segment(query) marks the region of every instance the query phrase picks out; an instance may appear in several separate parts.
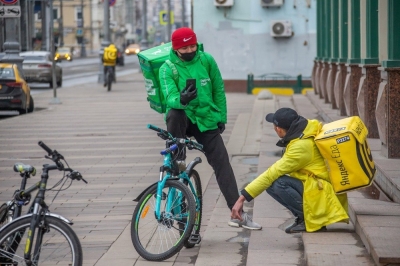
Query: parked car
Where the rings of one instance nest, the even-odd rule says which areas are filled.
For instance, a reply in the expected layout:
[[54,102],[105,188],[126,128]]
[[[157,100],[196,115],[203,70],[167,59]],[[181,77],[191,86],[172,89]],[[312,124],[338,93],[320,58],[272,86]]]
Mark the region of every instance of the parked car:
[[140,46],[139,44],[131,44],[127,46],[125,50],[125,54],[128,55],[132,55],[133,53],[133,55],[137,54],[141,51]]
[[56,61],[60,61],[64,60],[71,61],[73,60],[73,56],[72,53],[71,48],[67,47],[58,47],[56,51],[55,58]]
[[116,64],[120,66],[124,66],[124,52],[123,54],[122,49],[118,48],[117,49],[117,60]]
[[25,79],[23,73],[16,64],[4,63],[0,63],[0,110],[2,111],[15,110],[22,114],[29,112],[33,112],[34,108],[34,102],[32,97],[30,93],[30,88]]
[[[27,82],[31,82],[48,83],[51,89],[53,87],[52,76],[52,66],[53,60],[50,52],[44,51],[29,51],[20,53],[20,56],[24,58],[23,65],[23,69],[25,77]],[[62,87],[62,69],[60,65],[56,63],[55,68],[56,82],[57,86]]]

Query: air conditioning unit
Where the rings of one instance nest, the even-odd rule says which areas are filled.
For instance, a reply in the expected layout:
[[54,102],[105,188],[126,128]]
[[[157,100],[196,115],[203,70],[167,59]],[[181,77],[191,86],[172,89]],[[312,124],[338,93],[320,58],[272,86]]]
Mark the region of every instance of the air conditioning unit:
[[234,5],[234,0],[214,0],[214,5],[217,7],[229,7]]
[[285,0],[261,0],[261,6],[264,7],[279,7],[283,5],[284,1]]
[[274,37],[291,37],[292,35],[292,25],[291,21],[285,20],[277,20],[275,21],[271,21],[271,36]]

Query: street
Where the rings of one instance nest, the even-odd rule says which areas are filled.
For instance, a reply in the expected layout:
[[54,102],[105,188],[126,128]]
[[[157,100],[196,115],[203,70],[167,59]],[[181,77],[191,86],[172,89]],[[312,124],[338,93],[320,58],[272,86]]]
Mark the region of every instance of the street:
[[[62,61],[60,64],[62,68],[63,76],[63,84],[61,88],[56,88],[59,89],[71,87],[91,82],[98,82],[98,77],[99,71],[102,71],[103,67],[100,63],[100,59],[91,57],[92,58],[76,58],[71,62],[66,61]],[[139,66],[137,56],[132,55],[130,56],[125,56],[125,62],[124,66],[117,66],[116,69],[117,73],[117,77],[120,75],[124,75],[133,73],[137,73],[139,70]],[[44,92],[44,91],[53,90],[48,84],[34,83],[30,83],[31,93],[33,95]]]

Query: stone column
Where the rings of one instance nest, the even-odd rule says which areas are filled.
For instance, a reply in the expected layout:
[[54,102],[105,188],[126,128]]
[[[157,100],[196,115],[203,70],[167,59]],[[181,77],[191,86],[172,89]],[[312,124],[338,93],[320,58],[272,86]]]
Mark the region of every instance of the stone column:
[[346,114],[343,95],[347,73],[347,69],[345,65],[347,61],[348,55],[348,0],[339,0],[339,13],[338,20],[339,30],[338,34],[339,44],[339,59],[338,59],[336,75],[334,83],[334,91],[336,106],[338,109],[338,114],[341,116],[345,116]]
[[349,50],[350,58],[348,58],[346,66],[347,66],[347,73],[346,82],[344,90],[344,100],[347,116],[353,116],[358,115],[357,101],[357,96],[358,92],[359,84],[361,77],[361,68],[358,66],[361,62],[360,55],[361,51],[360,34],[360,0],[350,0],[349,3],[350,3],[348,12],[349,20],[349,30],[348,34],[349,38]]
[[346,64],[347,68],[347,73],[344,90],[343,94],[346,113],[349,116],[358,116],[357,98],[359,85],[361,77],[361,69],[358,64]]
[[379,46],[378,42],[379,38],[378,29],[378,0],[363,0],[365,1],[361,11],[363,20],[363,29],[361,32],[361,42],[364,43],[362,53],[363,58],[360,65],[362,74],[359,87],[357,99],[357,103],[359,115],[364,122],[369,131],[368,138],[378,138],[379,136],[375,115],[375,111],[381,74],[378,68],[380,66],[379,61]]
[[319,60],[315,60],[315,68],[314,79],[314,83],[313,85],[315,94],[320,94],[320,78],[321,64]]
[[340,44],[339,35],[339,1],[331,1],[330,4],[331,15],[330,26],[330,35],[331,47],[329,64],[329,68],[326,87],[328,101],[331,105],[332,109],[337,109],[335,98],[334,90],[337,68],[337,64],[339,57],[339,42]]
[[378,127],[379,137],[382,143],[381,150],[382,154],[389,158],[400,158],[400,102],[400,33],[399,29],[400,21],[400,1],[396,0],[387,0],[387,60],[382,60],[382,67],[378,69],[381,71],[381,81],[378,94],[376,109],[376,118]]
[[357,102],[358,112],[360,117],[363,121],[368,129],[369,134],[368,135],[369,138],[378,138],[379,136],[375,114],[375,111],[381,75],[381,73],[378,68],[380,65],[367,64],[361,65],[361,78],[359,86],[357,98]]
[[317,76],[315,76],[317,68],[317,60],[314,60],[314,62],[311,76],[311,80],[312,86],[314,89],[315,94],[317,94],[316,84],[315,77]]
[[329,70],[329,66],[327,62],[327,61],[324,60],[320,62],[321,66],[319,80],[319,98],[326,100],[323,102],[328,103],[329,103],[329,101],[327,97],[327,79]]
[[343,94],[344,94],[345,80],[346,82],[347,72],[347,68],[344,62],[340,62],[338,63],[337,64],[337,70],[335,79],[334,90],[335,99],[336,105],[338,109],[338,115],[342,116],[346,116],[346,112]]
[[335,100],[334,90],[336,75],[337,70],[337,66],[335,62],[334,61],[330,61],[329,65],[329,69],[327,79],[326,89],[327,93],[327,98],[329,103],[331,103],[331,105],[332,109],[336,109],[338,108]]
[[400,112],[400,67],[398,68],[378,68],[381,72],[381,83],[380,83],[375,112],[380,141],[381,141],[381,153],[388,158],[400,158],[400,118],[399,120]]

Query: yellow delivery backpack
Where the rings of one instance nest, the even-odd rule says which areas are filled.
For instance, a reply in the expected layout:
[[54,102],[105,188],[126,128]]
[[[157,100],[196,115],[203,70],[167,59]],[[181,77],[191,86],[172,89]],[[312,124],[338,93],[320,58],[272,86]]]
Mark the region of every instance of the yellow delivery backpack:
[[369,186],[372,182],[376,170],[372,155],[367,142],[367,137],[368,131],[362,120],[357,116],[353,116],[325,124],[315,138],[315,142],[318,148],[325,160],[327,165],[331,182],[334,190],[337,194],[346,192],[363,187]]

